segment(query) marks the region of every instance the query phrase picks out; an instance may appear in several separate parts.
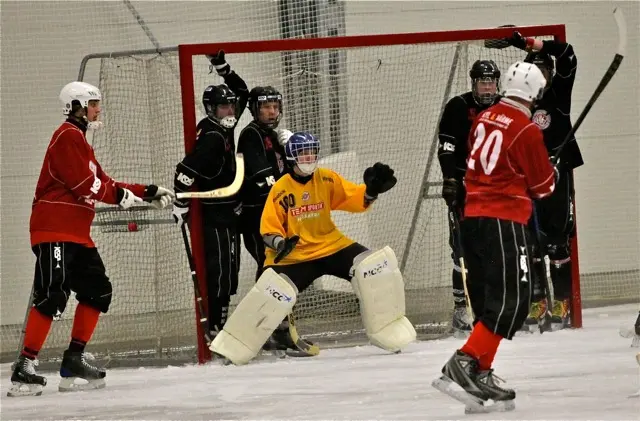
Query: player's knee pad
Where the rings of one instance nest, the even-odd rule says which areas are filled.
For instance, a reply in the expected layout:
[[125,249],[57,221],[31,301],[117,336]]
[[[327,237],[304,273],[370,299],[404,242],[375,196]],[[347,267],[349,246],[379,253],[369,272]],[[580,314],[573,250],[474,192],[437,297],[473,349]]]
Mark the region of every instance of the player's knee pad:
[[416,332],[412,324],[405,316],[405,299],[403,278],[398,266],[397,259],[392,249],[388,246],[381,250],[360,255],[354,261],[354,276],[351,283],[360,302],[360,307],[362,318],[366,333],[372,344],[391,352],[397,352],[416,339]]
[[296,301],[298,290],[291,280],[278,274],[273,269],[267,268],[253,287],[238,305],[227,321],[222,331],[217,334],[210,347],[211,351],[225,357],[236,365],[246,364],[257,355],[271,334],[291,311]]
[[[111,282],[107,280],[104,280],[100,282],[96,282],[95,286],[89,291],[84,291],[75,295],[78,302],[86,304],[94,308],[103,313],[107,313],[109,309],[112,297],[112,287]],[[87,280],[87,282],[92,282],[91,280]]]
[[51,291],[45,296],[41,296],[37,295],[34,299],[34,307],[41,313],[52,318],[64,312],[68,301],[68,294],[63,291]]

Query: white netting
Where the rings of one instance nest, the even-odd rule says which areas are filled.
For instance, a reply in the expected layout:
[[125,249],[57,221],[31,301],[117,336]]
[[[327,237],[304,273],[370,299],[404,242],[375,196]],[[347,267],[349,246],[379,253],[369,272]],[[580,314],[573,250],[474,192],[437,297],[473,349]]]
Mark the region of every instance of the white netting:
[[[228,60],[250,86],[270,83],[280,88],[285,96],[284,128],[311,130],[323,141],[324,163],[358,182],[365,167],[380,159],[397,170],[400,184],[380,200],[372,214],[353,216],[337,213],[335,219],[348,235],[373,248],[389,244],[405,263],[408,317],[431,334],[445,331],[452,305],[448,237],[443,200],[439,198],[440,170],[430,148],[443,101],[468,89],[468,68],[476,58],[494,58],[502,69],[523,54],[513,49],[487,51],[476,45],[449,43],[281,53],[230,54]],[[193,43],[370,33],[375,24],[367,26],[363,6],[319,1],[283,1],[273,2],[211,2],[132,2],[150,31],[145,32],[125,2],[69,3],[3,2],[3,44],[2,59],[3,125],[2,142],[2,355],[12,357],[17,349],[34,264],[28,243],[29,200],[15,201],[16,193],[35,185],[45,146],[61,116],[54,113],[38,115],[38,124],[33,126],[34,102],[39,109],[59,110],[56,98],[61,85],[75,78],[81,58],[88,53],[143,49]],[[169,212],[100,213],[93,234],[103,256],[115,290],[111,311],[103,317],[91,343],[91,351],[155,357],[192,356],[196,340],[192,286],[178,228],[167,223]],[[89,60],[84,80],[100,85],[104,95],[105,130],[92,140],[99,160],[111,175],[122,180],[171,184],[174,165],[183,155],[182,114],[176,53],[162,54],[141,54]],[[616,189],[578,182],[578,225],[580,229],[583,303],[638,300],[638,226],[629,232],[622,227],[625,220],[638,221],[637,190],[623,188],[624,183],[596,171],[595,179],[615,183]],[[342,332],[360,329],[357,305],[349,284],[332,279],[319,280],[301,300],[298,310],[299,328],[306,333]],[[600,77],[602,54],[590,58],[586,47],[576,49],[581,59],[579,77],[589,81],[574,91],[574,115],[578,113]],[[604,142],[588,140],[611,133],[614,123],[590,124],[602,115],[595,107],[582,129],[581,146],[591,167],[607,153],[593,152]],[[68,343],[75,302],[72,298],[61,322],[55,322],[41,358],[58,357]],[[488,9],[456,9],[462,27],[501,25]],[[413,17],[427,19],[434,10],[408,10],[371,5],[398,21],[397,32],[406,32]],[[202,88],[221,79],[209,74],[205,57],[194,57],[195,101],[199,108]],[[240,298],[252,283],[255,265],[243,249]],[[632,132],[620,129],[618,145],[625,151],[617,159],[638,155]],[[539,11],[536,23],[548,22],[558,10],[528,4],[527,12]],[[440,21],[435,13],[432,25],[411,30],[458,29],[458,22]],[[611,38],[602,23],[592,22],[589,27],[600,25],[599,39],[603,44]],[[614,81],[609,89],[622,99],[628,93]],[[420,200],[424,170],[429,169],[424,201]],[[631,71],[625,78],[637,90],[638,74]],[[626,173],[637,174],[637,164],[625,162]],[[509,6],[509,16],[520,16],[521,6]],[[91,37],[75,37],[75,33],[98,34],[95,46]],[[625,203],[623,215],[609,203]],[[632,107],[620,111],[616,116],[634,115]],[[138,232],[128,232],[129,222],[137,221]],[[421,210],[414,222],[413,214],[418,202]],[[415,233],[409,248],[405,250],[410,232]],[[248,110],[238,126],[249,122]],[[638,42],[637,34],[631,34],[630,45]]]

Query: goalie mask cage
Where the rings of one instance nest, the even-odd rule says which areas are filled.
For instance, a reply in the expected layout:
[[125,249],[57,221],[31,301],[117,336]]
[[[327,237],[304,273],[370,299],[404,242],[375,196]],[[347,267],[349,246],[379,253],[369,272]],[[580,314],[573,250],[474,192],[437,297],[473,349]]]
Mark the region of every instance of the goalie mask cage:
[[[105,127],[90,139],[103,166],[117,179],[171,185],[176,163],[194,147],[197,121],[204,116],[200,99],[206,85],[223,83],[210,69],[206,56],[224,48],[230,65],[250,86],[273,84],[284,96],[282,128],[312,131],[322,141],[321,165],[335,169],[348,179],[360,183],[364,169],[379,160],[394,168],[399,181],[396,187],[381,197],[367,214],[334,213],[334,220],[347,236],[375,250],[389,244],[398,256],[405,280],[407,315],[423,338],[448,335],[453,305],[447,210],[440,196],[441,174],[437,159],[437,125],[447,100],[470,89],[469,69],[476,59],[494,59],[503,73],[511,63],[524,58],[525,53],[514,48],[486,49],[482,40],[509,37],[515,28],[525,36],[565,40],[564,24],[512,28],[202,44],[192,44],[158,50],[112,52],[83,58],[79,80],[88,62],[99,60]],[[113,364],[168,363],[181,360],[206,362],[210,357],[195,312],[193,287],[179,228],[172,223],[170,210],[99,211],[92,231],[114,286],[112,309],[102,317],[88,350],[100,356],[108,355]],[[365,341],[357,301],[349,282],[325,276],[300,295],[295,311],[299,331],[314,341],[337,346]],[[75,302],[72,298],[60,322],[55,322],[40,359],[57,358],[68,343]],[[201,290],[206,301],[205,269],[198,201],[193,202],[191,240]],[[232,300],[231,312],[255,281],[255,263],[242,247],[239,293]],[[581,299],[576,240],[573,247],[573,325],[581,326]],[[626,299],[621,287],[612,297],[603,293],[602,279],[588,284],[594,298]],[[238,123],[235,138],[251,118],[248,109]],[[18,326],[10,337],[19,337]]]

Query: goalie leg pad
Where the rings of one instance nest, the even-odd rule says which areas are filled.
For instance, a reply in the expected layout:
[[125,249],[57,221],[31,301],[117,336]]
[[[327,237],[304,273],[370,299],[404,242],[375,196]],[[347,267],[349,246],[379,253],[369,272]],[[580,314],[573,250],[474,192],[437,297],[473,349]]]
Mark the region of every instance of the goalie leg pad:
[[360,303],[361,314],[366,333],[372,344],[390,352],[397,352],[416,339],[416,332],[412,324],[405,316],[405,302],[404,283],[395,254],[387,245],[384,249],[374,252],[364,253],[354,259],[354,276],[352,280],[352,285]]
[[272,268],[265,270],[256,283],[238,305],[210,346],[211,351],[224,357],[236,365],[242,365],[247,363],[259,353],[262,347],[272,333],[292,310],[297,298],[298,290],[291,280],[276,273]]

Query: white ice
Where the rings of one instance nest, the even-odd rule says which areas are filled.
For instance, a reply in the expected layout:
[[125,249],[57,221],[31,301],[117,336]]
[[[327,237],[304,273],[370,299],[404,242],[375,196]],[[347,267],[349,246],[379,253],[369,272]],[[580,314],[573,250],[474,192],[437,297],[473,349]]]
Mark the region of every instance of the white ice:
[[430,384],[444,363],[463,341],[452,339],[414,343],[400,355],[389,355],[371,346],[323,350],[320,356],[308,359],[292,359],[254,363],[243,367],[210,365],[148,369],[113,369],[108,372],[106,389],[64,394],[57,392],[58,378],[53,374],[49,374],[49,383],[41,397],[7,398],[6,391],[9,383],[9,365],[2,366],[2,419],[92,419],[178,419],[182,420],[209,419],[385,419],[390,420],[475,419],[640,420],[640,398],[627,398],[640,388],[639,368],[634,357],[639,349],[630,347],[630,340],[619,337],[618,329],[635,321],[638,309],[636,304],[584,310],[584,329],[515,337],[514,341],[503,341],[495,362],[496,373],[517,390],[516,411],[481,415],[465,415],[462,405],[432,388]]

